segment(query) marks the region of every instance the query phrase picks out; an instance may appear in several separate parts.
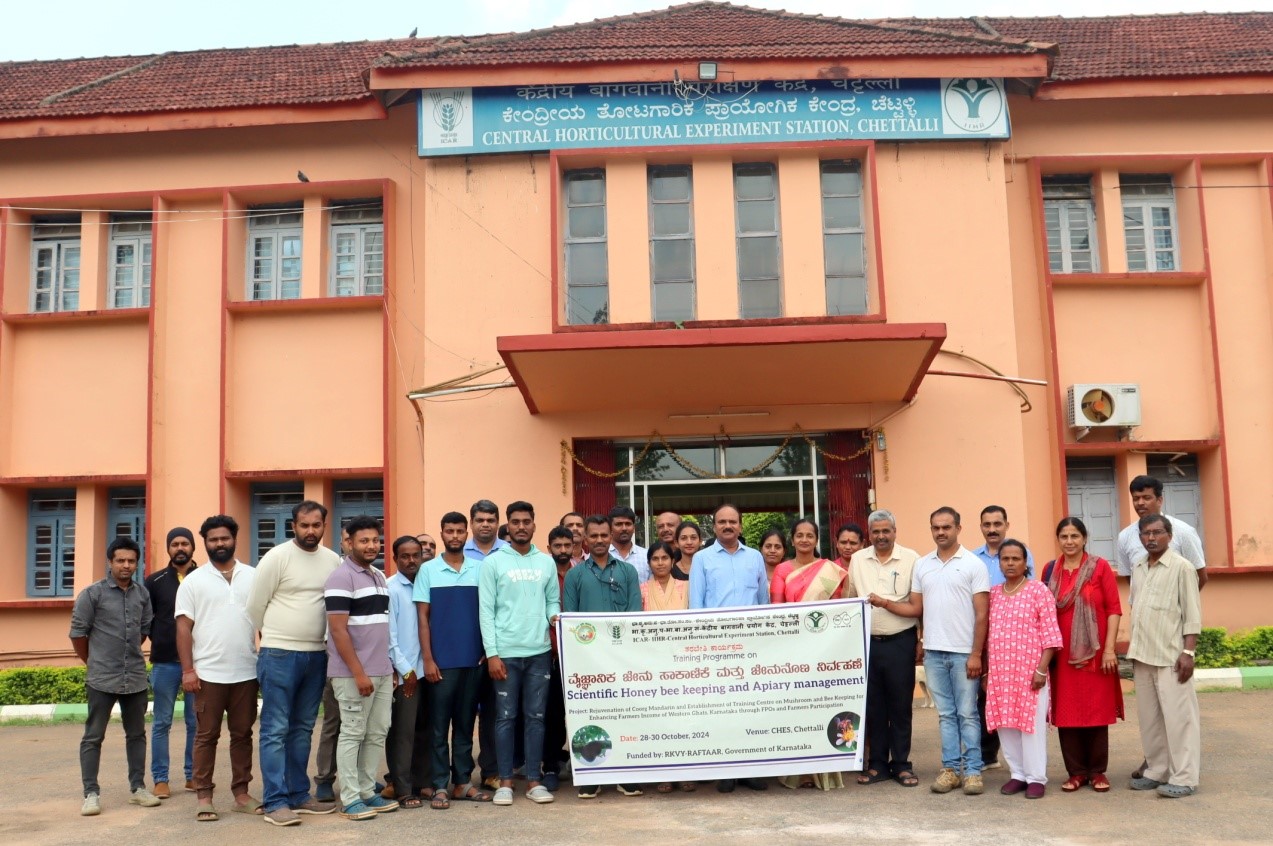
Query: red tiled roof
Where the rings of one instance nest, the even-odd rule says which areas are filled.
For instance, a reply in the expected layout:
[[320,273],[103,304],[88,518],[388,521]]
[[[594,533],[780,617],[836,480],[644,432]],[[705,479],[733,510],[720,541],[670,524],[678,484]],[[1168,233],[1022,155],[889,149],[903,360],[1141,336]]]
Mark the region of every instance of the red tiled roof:
[[385,67],[449,67],[482,65],[555,64],[695,60],[709,55],[714,59],[748,59],[907,56],[994,55],[1037,53],[1044,46],[962,27],[955,33],[914,21],[868,21],[790,13],[712,2],[697,2],[666,9],[500,36],[483,36],[386,54],[376,64]]
[[957,32],[996,32],[1006,37],[1058,43],[1059,52],[1050,81],[1273,74],[1273,12],[1223,13],[1199,13],[1081,18],[1043,17],[956,19],[896,19],[892,23],[934,27]]

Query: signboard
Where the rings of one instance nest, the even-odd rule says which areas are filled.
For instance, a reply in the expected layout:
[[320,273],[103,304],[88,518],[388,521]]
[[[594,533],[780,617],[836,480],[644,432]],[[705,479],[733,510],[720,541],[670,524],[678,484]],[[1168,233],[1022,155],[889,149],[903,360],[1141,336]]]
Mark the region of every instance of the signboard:
[[697,780],[861,770],[863,757],[870,605],[859,599],[740,608],[633,614],[562,613],[558,633],[573,781],[578,785]]
[[564,149],[763,143],[841,139],[911,140],[1004,139],[1010,134],[1003,80],[988,78],[923,79],[880,79],[707,83],[618,83],[478,88],[424,89],[419,100],[419,155],[425,156],[462,155]]

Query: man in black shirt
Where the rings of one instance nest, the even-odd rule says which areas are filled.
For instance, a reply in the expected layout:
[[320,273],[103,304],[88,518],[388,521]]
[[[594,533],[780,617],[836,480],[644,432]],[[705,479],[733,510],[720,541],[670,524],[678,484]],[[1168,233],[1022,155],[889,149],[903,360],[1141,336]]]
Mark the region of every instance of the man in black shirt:
[[[194,567],[193,558],[195,549],[192,531],[184,527],[175,527],[168,533],[166,547],[170,562],[167,567],[152,574],[144,582],[150,596],[154,614],[151,636],[150,658],[152,663],[150,682],[154,694],[151,765],[155,796],[161,799],[169,798],[169,735],[174,713],[176,695],[182,686],[182,671],[176,645],[176,632],[174,612],[176,594],[181,581]],[[184,715],[186,734],[184,768],[186,790],[193,791],[193,743],[196,733],[195,694],[187,692],[184,699]]]

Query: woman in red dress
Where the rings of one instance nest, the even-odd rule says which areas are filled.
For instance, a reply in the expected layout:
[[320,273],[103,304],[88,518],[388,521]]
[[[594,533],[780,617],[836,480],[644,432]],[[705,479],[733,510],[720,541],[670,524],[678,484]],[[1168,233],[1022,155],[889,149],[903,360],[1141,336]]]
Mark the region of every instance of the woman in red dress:
[[1108,726],[1125,715],[1115,647],[1121,612],[1121,604],[1113,571],[1106,559],[1086,553],[1088,530],[1078,517],[1065,517],[1057,526],[1056,534],[1062,555],[1044,568],[1043,579],[1055,597],[1063,644],[1051,669],[1052,723],[1057,727],[1063,759],[1069,778],[1062,786],[1063,791],[1072,793],[1090,782],[1095,791],[1106,792],[1111,788],[1105,773],[1108,763]]

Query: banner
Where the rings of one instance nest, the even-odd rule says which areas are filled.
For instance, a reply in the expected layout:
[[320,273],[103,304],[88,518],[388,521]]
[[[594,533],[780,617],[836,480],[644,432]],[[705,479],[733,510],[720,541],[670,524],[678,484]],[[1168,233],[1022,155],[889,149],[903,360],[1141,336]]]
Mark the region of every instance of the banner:
[[567,149],[736,144],[847,139],[905,140],[1006,139],[1010,133],[1007,100],[1001,78],[897,79],[899,78],[748,82],[657,82],[422,89],[419,102],[419,155],[427,157]]
[[739,608],[627,614],[563,613],[557,625],[573,781],[578,785],[674,781],[847,771],[862,769],[870,606],[861,599]]

